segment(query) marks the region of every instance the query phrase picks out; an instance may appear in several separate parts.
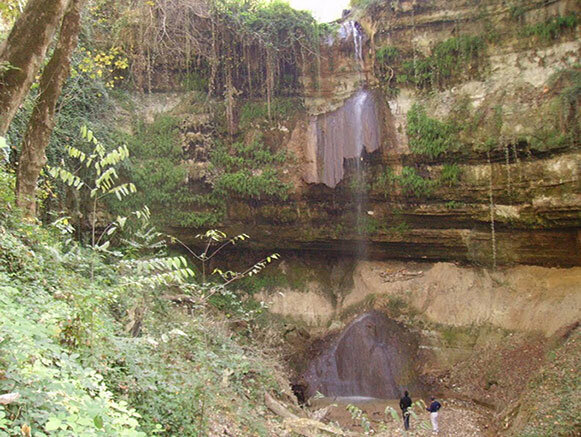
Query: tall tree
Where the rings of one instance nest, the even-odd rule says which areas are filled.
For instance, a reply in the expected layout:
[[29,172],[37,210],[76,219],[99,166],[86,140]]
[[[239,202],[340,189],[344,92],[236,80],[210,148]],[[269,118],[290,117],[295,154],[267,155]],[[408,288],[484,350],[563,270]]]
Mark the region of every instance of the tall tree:
[[35,193],[38,177],[42,168],[46,163],[45,151],[55,124],[55,109],[64,84],[70,73],[71,56],[76,48],[81,27],[81,7],[85,0],[71,0],[62,22],[59,39],[56,47],[50,60],[44,69],[40,81],[40,95],[33,110],[27,129],[23,138],[17,173],[16,196],[17,203],[28,216],[33,217],[36,211]]
[[24,10],[15,23],[8,37],[0,46],[0,66],[5,67],[0,70],[0,137],[5,134],[15,114],[30,88],[35,76],[38,72],[46,54],[47,49],[51,42],[61,22],[70,0],[29,0]]

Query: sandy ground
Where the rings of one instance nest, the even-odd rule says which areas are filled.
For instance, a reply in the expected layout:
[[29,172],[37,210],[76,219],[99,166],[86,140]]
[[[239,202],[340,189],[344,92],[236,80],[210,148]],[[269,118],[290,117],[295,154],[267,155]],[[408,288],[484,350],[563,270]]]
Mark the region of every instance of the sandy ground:
[[[323,413],[327,410],[323,420],[327,422],[336,423],[342,427],[366,435],[360,419],[353,419],[350,413],[347,409],[347,405],[352,404],[362,410],[370,421],[372,431],[369,435],[383,436],[384,437],[401,435],[410,436],[433,436],[429,415],[427,411],[416,408],[417,417],[412,417],[410,421],[410,431],[405,433],[402,420],[394,420],[390,414],[385,414],[386,407],[390,406],[399,412],[398,400],[384,400],[353,397],[355,398],[325,398],[314,401],[312,407],[313,411],[318,409]],[[488,427],[492,415],[490,411],[470,402],[453,399],[440,400],[443,406],[439,415],[440,436],[456,436],[460,437],[479,436],[493,436],[497,434]]]

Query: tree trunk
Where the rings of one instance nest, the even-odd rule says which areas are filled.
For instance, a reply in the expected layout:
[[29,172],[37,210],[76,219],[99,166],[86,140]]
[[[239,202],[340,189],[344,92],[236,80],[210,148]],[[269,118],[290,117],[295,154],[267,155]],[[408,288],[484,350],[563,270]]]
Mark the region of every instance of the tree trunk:
[[7,62],[9,69],[0,72],[0,136],[5,135],[11,122],[19,107],[28,92],[45,56],[47,50],[67,8],[71,0],[29,0],[24,10],[14,25],[7,39],[0,48],[0,65]]
[[81,7],[85,0],[72,0],[62,21],[60,36],[53,55],[43,72],[40,81],[40,95],[33,112],[23,139],[17,172],[16,195],[16,203],[28,217],[35,217],[35,193],[38,177],[42,168],[46,163],[45,151],[53,130],[56,105],[63,86],[70,72],[70,65],[71,57],[76,47],[81,27]]

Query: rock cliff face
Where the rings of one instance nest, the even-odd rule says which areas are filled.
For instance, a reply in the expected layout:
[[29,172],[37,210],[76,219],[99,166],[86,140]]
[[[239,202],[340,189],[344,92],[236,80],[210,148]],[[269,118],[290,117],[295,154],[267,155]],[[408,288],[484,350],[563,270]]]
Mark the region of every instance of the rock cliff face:
[[381,3],[345,22],[335,36],[323,42],[318,65],[304,65],[305,113],[279,127],[277,136],[265,131],[265,141],[276,142],[299,157],[296,166],[286,171],[294,182],[294,191],[287,201],[253,201],[251,206],[243,199],[229,201],[226,225],[232,231],[252,229],[254,248],[353,253],[358,241],[369,241],[367,256],[378,259],[442,260],[484,264],[533,264],[551,266],[581,266],[581,215],[579,131],[579,5],[576,1],[523,2],[511,7],[502,2],[457,1],[404,1]]
[[311,363],[304,377],[308,387],[307,396],[312,397],[318,392],[328,396],[365,396],[383,399],[395,399],[400,397],[401,386],[418,388],[412,365],[417,355],[417,344],[413,335],[380,312],[373,311],[362,315],[352,322],[341,335],[334,339],[326,351]]

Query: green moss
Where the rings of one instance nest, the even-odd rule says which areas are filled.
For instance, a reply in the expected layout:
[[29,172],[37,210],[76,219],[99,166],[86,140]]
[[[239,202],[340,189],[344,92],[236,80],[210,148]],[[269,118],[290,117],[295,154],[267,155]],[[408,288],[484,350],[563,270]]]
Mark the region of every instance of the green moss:
[[400,219],[398,223],[393,225],[389,228],[389,232],[394,233],[400,236],[404,236],[411,228],[409,224],[404,220]]
[[260,207],[259,214],[264,218],[269,220],[270,222],[278,224],[284,224],[293,223],[297,221],[299,217],[296,208],[293,206],[269,205],[265,205]]
[[355,225],[355,230],[357,234],[372,235],[378,232],[382,227],[379,221],[375,218],[367,215],[364,215],[357,218]]
[[378,5],[382,3],[382,0],[350,0],[350,6],[353,7],[361,9],[365,9]]

